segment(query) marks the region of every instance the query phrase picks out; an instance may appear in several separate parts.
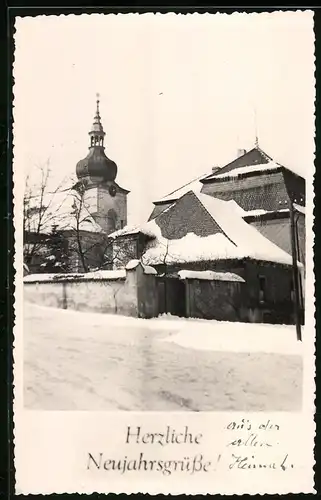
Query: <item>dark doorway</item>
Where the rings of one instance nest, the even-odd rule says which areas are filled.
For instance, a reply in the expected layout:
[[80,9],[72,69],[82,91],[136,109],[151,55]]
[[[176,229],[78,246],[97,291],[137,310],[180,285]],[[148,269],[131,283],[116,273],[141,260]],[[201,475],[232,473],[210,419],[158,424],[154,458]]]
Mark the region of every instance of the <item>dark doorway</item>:
[[182,317],[186,317],[186,302],[185,283],[177,278],[169,278],[163,277],[158,279],[159,310],[159,314],[168,313],[172,315]]

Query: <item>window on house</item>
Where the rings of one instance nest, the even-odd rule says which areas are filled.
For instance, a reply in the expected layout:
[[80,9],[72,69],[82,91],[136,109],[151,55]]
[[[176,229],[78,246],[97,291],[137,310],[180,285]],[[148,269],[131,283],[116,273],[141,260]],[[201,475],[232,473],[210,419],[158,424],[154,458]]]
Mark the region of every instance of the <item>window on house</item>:
[[266,277],[264,276],[259,276],[259,301],[260,303],[265,302],[266,298]]
[[124,221],[122,220],[120,220],[120,224],[121,230],[124,226]]

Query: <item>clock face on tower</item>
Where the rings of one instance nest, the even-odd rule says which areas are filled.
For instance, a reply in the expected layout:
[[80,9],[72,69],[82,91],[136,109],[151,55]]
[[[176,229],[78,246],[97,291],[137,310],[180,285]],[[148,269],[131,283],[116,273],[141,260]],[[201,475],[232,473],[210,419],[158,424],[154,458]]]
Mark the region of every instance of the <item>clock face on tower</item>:
[[109,193],[113,198],[116,194],[116,187],[113,185],[112,184],[109,188]]

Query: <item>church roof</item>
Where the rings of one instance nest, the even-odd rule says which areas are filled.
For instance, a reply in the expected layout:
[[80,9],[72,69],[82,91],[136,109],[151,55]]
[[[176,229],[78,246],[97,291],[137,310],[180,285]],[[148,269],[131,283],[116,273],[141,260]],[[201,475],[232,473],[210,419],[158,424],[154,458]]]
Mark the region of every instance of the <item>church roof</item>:
[[99,109],[99,95],[97,95],[96,107],[96,111],[92,127],[89,132],[90,140],[90,146],[89,151],[86,157],[78,162],[76,166],[76,172],[78,179],[88,178],[99,182],[102,181],[114,181],[117,174],[117,166],[115,162],[107,157],[104,146],[104,138],[105,134],[101,120]]
[[117,166],[115,162],[107,157],[102,146],[95,145],[91,147],[86,157],[78,162],[76,166],[76,172],[78,179],[87,177],[99,179],[103,181],[112,181],[116,178],[117,172]]

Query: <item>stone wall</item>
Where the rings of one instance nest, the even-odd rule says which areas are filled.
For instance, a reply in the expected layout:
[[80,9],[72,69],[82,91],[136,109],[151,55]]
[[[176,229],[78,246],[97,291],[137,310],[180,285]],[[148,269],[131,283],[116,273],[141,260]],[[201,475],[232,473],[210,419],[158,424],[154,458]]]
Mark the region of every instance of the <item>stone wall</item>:
[[155,276],[151,274],[145,274],[143,266],[139,265],[124,272],[124,277],[111,279],[105,278],[68,278],[68,275],[62,275],[48,279],[48,275],[36,275],[34,282],[32,276],[28,276],[24,283],[24,299],[29,302],[51,307],[114,314],[138,317],[149,317],[157,315],[157,296]]
[[60,282],[43,282],[39,281],[34,283],[24,283],[24,300],[28,302],[34,303],[45,306],[51,307],[62,308],[66,308],[65,301],[66,283]]

